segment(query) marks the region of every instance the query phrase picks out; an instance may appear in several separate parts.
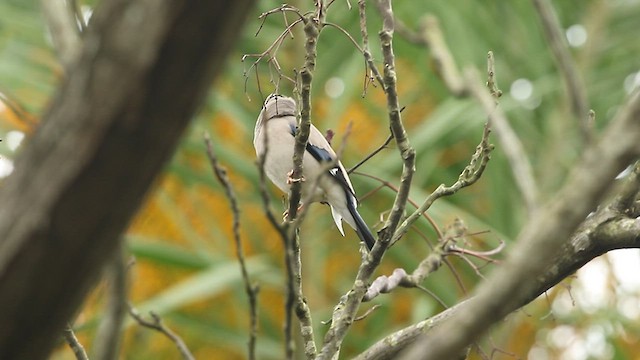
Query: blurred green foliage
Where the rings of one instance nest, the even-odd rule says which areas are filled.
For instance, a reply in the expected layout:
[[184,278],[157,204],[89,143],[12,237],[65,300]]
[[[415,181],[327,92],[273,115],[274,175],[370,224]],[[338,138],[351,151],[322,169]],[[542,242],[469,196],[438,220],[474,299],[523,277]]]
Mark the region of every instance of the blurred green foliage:
[[[228,169],[241,205],[242,234],[253,279],[260,284],[258,353],[261,360],[282,358],[283,288],[282,245],[263,215],[252,141],[254,123],[264,97],[276,89],[277,73],[263,61],[254,69],[252,56],[241,61],[243,55],[263,53],[287,26],[281,13],[271,15],[262,23],[258,15],[280,5],[279,1],[260,1],[216,84],[126,237],[129,250],[138,263],[131,271],[131,300],[142,310],[157,310],[174,330],[182,335],[198,358],[244,358],[248,325],[247,303],[235,258],[227,200],[211,172],[204,153],[203,132],[209,132],[221,161]],[[577,124],[570,111],[566,93],[530,1],[394,1],[395,15],[414,30],[426,14],[436,15],[457,65],[486,69],[486,52],[494,51],[498,84],[505,94],[499,102],[526,149],[544,202],[562,183],[566,173],[583,149]],[[400,99],[410,139],[418,154],[417,171],[410,198],[419,202],[440,183],[453,184],[479,141],[486,116],[473,100],[453,97],[438,76],[428,50],[396,35],[393,48],[397,57]],[[640,27],[640,1],[631,0],[574,0],[553,2],[564,29],[579,24],[587,33],[586,43],[570,49],[586,87],[591,108],[597,113],[596,131],[606,126],[632,85],[640,83],[640,43],[637,38]],[[388,135],[385,101],[380,88],[369,87],[363,98],[364,61],[347,36],[333,26],[322,30],[312,93],[314,122],[321,130],[334,129],[334,144],[341,144],[348,121],[354,123],[342,158],[349,168],[381,144]],[[548,316],[556,299],[569,291],[560,286],[500,326],[482,346],[488,354],[495,346],[516,358],[566,355],[567,348],[550,341],[560,323],[579,335],[598,325],[605,340],[605,357],[589,354],[587,358],[631,359],[640,332],[633,319],[605,307],[598,310],[596,319],[578,305],[568,312]],[[19,1],[1,0],[0,5],[0,91],[38,119],[62,77],[37,0]],[[456,217],[464,220],[472,234],[464,245],[479,250],[494,248],[500,240],[510,243],[528,216],[499,142],[483,178],[476,184],[451,197],[439,200],[428,213],[442,229]],[[304,289],[314,316],[316,335],[323,336],[333,305],[350,287],[359,263],[357,236],[349,231],[343,239],[333,225],[327,208],[314,204],[302,231]],[[390,332],[443,310],[437,300],[417,290],[402,289],[373,301],[382,306],[366,319],[354,325],[341,352],[345,358],[353,356]],[[450,307],[481,279],[467,263],[456,257],[450,261],[457,275],[445,266],[423,284]],[[387,274],[397,266],[410,270],[430,252],[425,240],[435,243],[434,231],[425,220],[389,251],[378,273]],[[124,358],[174,359],[177,354],[170,343],[159,335],[132,325],[125,331]],[[353,184],[361,198],[361,213],[374,229],[390,207],[395,194],[370,177],[352,175]],[[303,64],[305,39],[299,26],[293,29],[275,54],[283,74],[291,78]],[[397,185],[401,163],[393,144],[358,170]],[[78,334],[89,348],[101,313],[105,288],[99,285],[77,320]],[[338,0],[329,7],[328,18],[360,42],[357,3]],[[0,113],[0,133],[34,130],[23,117],[4,107]],[[368,31],[374,59],[381,65],[377,36],[381,23],[375,8],[368,3]],[[526,79],[532,84],[532,95],[521,101],[511,96],[510,87],[516,79]],[[293,85],[281,77],[277,91],[290,95]],[[11,160],[16,153],[2,141],[0,155]],[[282,195],[271,187],[274,208],[280,212]],[[309,11],[314,2],[297,0],[290,4]],[[62,346],[54,358],[71,358],[71,352]],[[616,278],[609,276],[611,289],[616,289]],[[481,267],[483,273],[499,264]],[[297,18],[289,13],[287,24]]]

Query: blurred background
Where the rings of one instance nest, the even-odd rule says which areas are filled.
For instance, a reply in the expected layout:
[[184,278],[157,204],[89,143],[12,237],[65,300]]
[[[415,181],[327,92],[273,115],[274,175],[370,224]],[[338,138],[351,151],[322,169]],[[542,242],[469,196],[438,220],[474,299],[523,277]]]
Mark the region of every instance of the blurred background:
[[[258,359],[278,359],[283,357],[284,276],[282,242],[264,216],[252,139],[254,124],[264,98],[275,90],[291,96],[293,87],[286,77],[293,77],[304,61],[304,37],[300,26],[295,27],[274,53],[283,77],[263,60],[255,67],[256,57],[242,55],[263,53],[297,16],[278,13],[261,22],[259,14],[279,6],[282,1],[260,0],[252,12],[244,32],[202,108],[125,235],[127,259],[136,258],[129,272],[130,301],[144,314],[151,310],[161,315],[168,326],[181,335],[198,359],[245,359],[249,317],[231,230],[231,214],[221,186],[214,178],[205,153],[203,133],[209,133],[221,162],[227,169],[240,202],[242,237],[252,279],[260,285]],[[504,94],[499,100],[533,167],[541,203],[553,196],[584,147],[561,79],[531,2],[462,0],[425,2],[398,0],[393,3],[395,15],[414,31],[426,14],[436,15],[457,65],[478,68],[485,78],[487,51],[495,53],[497,81]],[[576,274],[508,318],[479,343],[482,354],[498,359],[639,359],[637,345],[640,337],[640,256],[638,250],[615,251],[591,262]],[[441,183],[451,185],[469,160],[481,136],[486,116],[474,99],[454,97],[439,78],[428,49],[396,34],[394,42],[400,100],[410,140],[418,155],[411,199],[419,203]],[[38,0],[0,0],[0,178],[10,175],[16,155],[32,134],[63,76]],[[596,117],[595,132],[604,127],[631,90],[640,86],[640,0],[570,0],[553,2]],[[379,87],[368,87],[364,98],[365,62],[348,37],[336,27],[326,27],[321,33],[312,93],[312,119],[320,131],[334,130],[333,146],[340,147],[351,123],[343,152],[343,162],[348,169],[383,143],[389,134],[384,94]],[[508,249],[528,215],[500,143],[493,138],[496,149],[481,180],[451,197],[441,199],[427,212],[441,230],[458,217],[467,225],[469,235],[458,245],[477,251],[491,250],[504,240]],[[433,315],[463,298],[497,264],[454,257],[423,284],[433,295],[414,289],[399,289],[362,306],[362,310],[381,305],[364,320],[354,324],[341,351],[344,358],[354,356],[387,334]],[[344,239],[334,226],[328,207],[313,205],[301,231],[303,283],[318,339],[323,335],[334,304],[351,286],[360,262],[358,237],[348,228]],[[402,163],[393,143],[350,176],[361,201],[360,212],[373,229],[378,229],[396,194],[385,182],[397,187]],[[437,241],[433,227],[423,218],[385,257],[377,275],[388,274],[397,266],[412,271]],[[179,356],[173,344],[161,335],[127,321],[121,354],[123,359],[174,359]],[[97,286],[74,322],[76,333],[89,352],[104,309],[107,287],[104,281]],[[357,2],[335,1],[329,8],[327,21],[338,25],[360,43]],[[381,66],[379,43],[380,18],[373,5],[367,7],[370,46],[376,63]],[[282,193],[270,186],[272,205],[277,214],[284,209]],[[72,359],[73,354],[62,342],[53,359]],[[311,10],[314,2],[297,0],[289,3],[305,12]],[[88,18],[97,1],[80,1],[82,11]]]

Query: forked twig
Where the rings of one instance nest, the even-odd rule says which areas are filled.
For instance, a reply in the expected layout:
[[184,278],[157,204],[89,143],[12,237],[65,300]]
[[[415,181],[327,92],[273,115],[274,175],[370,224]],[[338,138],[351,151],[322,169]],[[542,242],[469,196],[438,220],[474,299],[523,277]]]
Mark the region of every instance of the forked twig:
[[428,196],[418,209],[406,218],[393,235],[392,244],[398,241],[409,229],[412,224],[439,198],[453,194],[463,188],[471,185],[479,180],[485,169],[487,164],[490,159],[490,154],[494,147],[489,141],[490,128],[487,122],[484,127],[483,134],[480,142],[468,165],[464,168],[456,182],[450,186],[440,185]]
[[454,223],[447,227],[439,241],[439,245],[423,260],[420,263],[412,273],[408,274],[404,269],[400,268],[395,269],[390,276],[383,275],[375,279],[369,287],[362,301],[370,301],[382,293],[388,293],[399,287],[405,287],[410,288],[417,287],[431,274],[438,270],[444,262],[447,256],[452,255],[460,255],[477,272],[479,276],[483,276],[477,270],[477,266],[463,255],[467,254],[475,256],[485,259],[489,262],[495,262],[485,254],[496,254],[504,248],[503,243],[496,249],[486,252],[475,252],[464,249],[457,246],[458,241],[467,235],[467,229],[463,222],[459,219],[455,219]]
[[161,317],[154,312],[150,311],[151,320],[144,319],[134,307],[128,302],[129,312],[130,316],[140,325],[147,328],[155,330],[163,334],[175,344],[184,360],[196,360],[192,354],[180,336],[164,325]]

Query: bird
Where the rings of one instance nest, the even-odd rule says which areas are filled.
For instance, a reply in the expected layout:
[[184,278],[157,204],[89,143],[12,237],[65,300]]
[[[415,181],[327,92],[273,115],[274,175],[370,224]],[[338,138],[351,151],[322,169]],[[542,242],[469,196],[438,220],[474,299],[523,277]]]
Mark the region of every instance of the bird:
[[[329,204],[333,219],[340,233],[344,236],[342,220],[351,226],[370,251],[375,243],[375,238],[367,225],[357,210],[358,202],[355,192],[347,172],[324,135],[311,123],[310,132],[303,159],[303,168],[302,199],[310,199],[308,203],[319,202]],[[295,138],[298,128],[296,116],[297,112],[296,102],[293,98],[277,94],[271,94],[266,99],[256,122],[254,133],[254,145],[258,159],[264,158],[263,167],[265,175],[284,193],[288,193],[290,185],[295,180],[291,179]]]

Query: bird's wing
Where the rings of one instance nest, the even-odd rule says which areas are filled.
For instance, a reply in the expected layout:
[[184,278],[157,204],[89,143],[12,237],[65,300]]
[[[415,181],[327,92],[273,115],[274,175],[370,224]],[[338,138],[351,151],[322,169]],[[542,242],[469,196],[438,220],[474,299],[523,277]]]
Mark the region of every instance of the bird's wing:
[[[310,132],[309,140],[306,147],[306,151],[317,161],[320,163],[326,163],[335,161],[336,155],[326,139],[319,131],[319,130],[312,125]],[[354,198],[355,198],[355,192],[346,171],[339,160],[336,164],[328,170],[329,175],[333,178],[344,188],[345,192]],[[295,135],[298,127],[294,124],[290,124],[290,131],[293,137]]]

